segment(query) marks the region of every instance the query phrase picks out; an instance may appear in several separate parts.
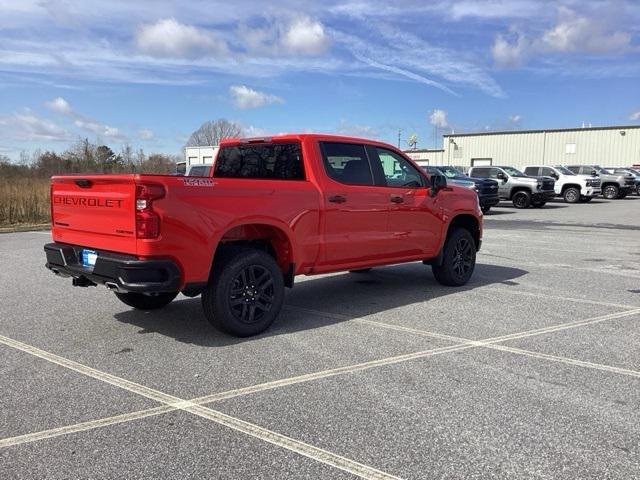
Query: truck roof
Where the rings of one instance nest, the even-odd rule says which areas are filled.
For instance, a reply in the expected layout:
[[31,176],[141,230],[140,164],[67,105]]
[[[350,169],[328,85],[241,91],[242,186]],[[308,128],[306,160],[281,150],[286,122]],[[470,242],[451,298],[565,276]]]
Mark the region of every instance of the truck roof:
[[220,147],[252,143],[288,142],[293,141],[313,140],[318,141],[328,141],[350,143],[365,143],[372,144],[400,151],[398,148],[390,144],[377,140],[358,137],[331,134],[315,133],[288,133],[269,136],[257,137],[233,138],[224,139],[220,143]]

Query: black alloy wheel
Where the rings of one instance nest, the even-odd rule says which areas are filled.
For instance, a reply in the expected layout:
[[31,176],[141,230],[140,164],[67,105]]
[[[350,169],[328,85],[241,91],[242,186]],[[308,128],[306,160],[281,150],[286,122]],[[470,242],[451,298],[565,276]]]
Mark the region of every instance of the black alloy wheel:
[[468,238],[463,237],[458,239],[454,247],[453,255],[454,255],[452,264],[453,270],[458,277],[464,278],[473,267],[474,248]]
[[248,324],[254,324],[261,321],[265,314],[270,311],[274,303],[275,299],[274,281],[272,273],[267,269],[260,265],[249,265],[239,272],[233,281],[229,296],[229,307],[234,316],[243,323]]
[[525,209],[529,207],[531,202],[530,195],[527,191],[518,191],[513,195],[513,199],[512,201],[514,206],[519,209]]

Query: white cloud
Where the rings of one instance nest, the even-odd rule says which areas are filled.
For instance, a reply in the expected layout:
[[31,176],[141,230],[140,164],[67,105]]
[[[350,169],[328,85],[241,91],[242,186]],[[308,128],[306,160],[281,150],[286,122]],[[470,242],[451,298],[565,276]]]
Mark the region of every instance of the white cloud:
[[567,8],[560,8],[560,20],[557,25],[543,34],[541,41],[543,46],[552,51],[561,52],[583,52],[599,54],[599,53],[620,52],[629,48],[631,37],[629,33],[622,31],[609,31],[608,25],[603,21],[579,15]]
[[434,126],[440,128],[448,128],[449,124],[447,118],[447,112],[443,110],[439,109],[434,109],[429,117],[430,123]]
[[471,57],[449,49],[436,46],[418,36],[401,29],[395,29],[385,24],[376,24],[376,30],[372,32],[369,38],[360,37],[335,31],[331,35],[357,59],[369,66],[438,88],[451,94],[458,95],[446,83],[475,88],[495,97],[505,97],[504,92],[494,79]]
[[580,15],[574,11],[565,7],[560,7],[556,24],[542,33],[531,38],[512,28],[509,35],[497,34],[492,49],[493,59],[497,65],[504,67],[515,67],[520,65],[530,58],[550,53],[581,53],[602,55],[607,54],[619,54],[627,52],[631,47],[631,36],[627,31],[613,29],[613,24],[602,18],[590,17],[586,15]]
[[357,124],[353,124],[342,120],[336,129],[335,132],[340,135],[352,136],[354,137],[371,138],[376,139],[379,135],[379,131],[374,127],[369,125]]
[[23,111],[4,116],[0,116],[0,128],[0,136],[8,139],[22,141],[65,141],[70,139],[71,135],[66,129],[55,123],[37,116],[30,109],[24,109]]
[[291,22],[282,34],[281,43],[286,50],[294,54],[305,55],[319,55],[323,53],[328,49],[330,42],[323,25],[319,22],[307,17],[300,17]]
[[242,127],[242,137],[264,137],[270,135],[269,131],[263,128],[251,125]]
[[191,59],[195,58],[224,56],[229,52],[225,41],[217,37],[213,32],[180,23],[171,17],[159,21],[153,24],[147,24],[140,27],[135,38],[136,47],[141,53],[158,58],[182,58]]
[[513,116],[509,116],[509,122],[512,123],[518,123],[521,121],[522,117],[521,115],[511,115]]
[[228,88],[235,106],[240,109],[250,109],[259,108],[269,104],[284,103],[283,99],[277,96],[268,93],[260,92],[243,85],[235,85]]
[[511,33],[510,38],[500,34],[496,35],[492,50],[492,56],[497,65],[504,67],[515,67],[522,64],[530,52],[530,43],[526,37],[522,34],[515,31]]
[[89,132],[96,134],[96,135],[117,141],[125,141],[127,138],[118,128],[88,119],[77,118],[74,123],[77,127]]
[[55,112],[60,113],[67,115],[73,113],[70,105],[63,97],[57,97],[45,103],[45,106],[51,110]]
[[484,0],[480,1],[476,0],[464,0],[455,2],[452,6],[449,2],[441,3],[443,10],[455,20],[459,20],[468,17],[487,19],[525,17],[539,14],[540,2],[537,0],[533,1],[529,0]]
[[311,57],[321,55],[329,49],[331,42],[330,38],[323,24],[318,21],[306,16],[289,19],[278,18],[264,27],[250,27],[243,25],[238,29],[237,34],[249,53],[282,57],[296,56],[301,57]]
[[629,119],[633,121],[639,121],[640,119],[640,110],[635,112],[630,115]]
[[118,128],[110,126],[84,116],[74,110],[68,101],[61,97],[57,97],[45,103],[46,106],[53,111],[66,115],[74,119],[73,123],[77,127],[88,132],[110,139],[117,141],[124,141],[128,138]]
[[154,138],[154,133],[152,130],[148,129],[142,129],[138,131],[138,138],[142,140],[150,140]]

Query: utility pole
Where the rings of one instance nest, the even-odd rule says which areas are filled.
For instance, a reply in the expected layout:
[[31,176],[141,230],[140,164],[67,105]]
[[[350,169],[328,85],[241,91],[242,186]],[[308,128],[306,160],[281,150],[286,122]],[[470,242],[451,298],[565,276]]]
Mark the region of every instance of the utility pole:
[[401,147],[401,135],[402,129],[398,129],[398,143],[397,145],[399,150]]

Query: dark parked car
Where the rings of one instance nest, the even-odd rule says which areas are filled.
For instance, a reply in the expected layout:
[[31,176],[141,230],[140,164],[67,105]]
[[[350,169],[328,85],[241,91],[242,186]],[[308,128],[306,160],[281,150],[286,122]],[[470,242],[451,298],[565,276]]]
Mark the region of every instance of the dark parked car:
[[430,175],[437,174],[444,175],[447,179],[448,183],[457,184],[475,190],[478,196],[479,203],[483,213],[488,213],[492,207],[498,204],[500,200],[498,193],[498,182],[487,178],[482,178],[468,177],[462,172],[451,166],[423,166],[422,168]]

